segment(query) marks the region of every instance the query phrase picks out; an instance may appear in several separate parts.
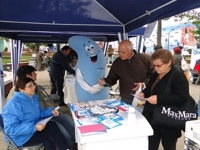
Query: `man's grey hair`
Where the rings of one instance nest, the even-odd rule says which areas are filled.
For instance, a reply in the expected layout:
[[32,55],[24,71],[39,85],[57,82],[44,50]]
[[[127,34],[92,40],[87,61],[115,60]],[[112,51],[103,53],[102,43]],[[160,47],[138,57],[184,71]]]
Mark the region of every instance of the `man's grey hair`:
[[130,40],[130,45],[129,43],[128,48],[130,51],[133,50],[133,45],[131,41]]

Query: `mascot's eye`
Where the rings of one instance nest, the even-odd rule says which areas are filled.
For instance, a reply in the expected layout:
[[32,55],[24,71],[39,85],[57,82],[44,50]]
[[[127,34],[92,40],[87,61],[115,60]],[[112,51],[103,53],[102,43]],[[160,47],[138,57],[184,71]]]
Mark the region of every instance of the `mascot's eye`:
[[85,48],[88,52],[90,49],[89,47],[85,47]]
[[89,46],[91,47],[89,48],[94,49],[94,46],[92,45]]

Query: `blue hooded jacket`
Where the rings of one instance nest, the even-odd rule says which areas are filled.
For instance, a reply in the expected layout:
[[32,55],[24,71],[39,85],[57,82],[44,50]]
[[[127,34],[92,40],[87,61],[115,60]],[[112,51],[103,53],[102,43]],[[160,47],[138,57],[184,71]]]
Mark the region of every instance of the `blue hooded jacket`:
[[32,97],[31,97],[21,92],[15,92],[13,97],[7,103],[4,107],[2,113],[4,128],[5,133],[11,138],[16,145],[20,147],[30,139],[36,131],[36,123],[41,119],[49,117],[53,115],[52,112],[53,108],[42,109],[39,102],[38,97],[35,93]]

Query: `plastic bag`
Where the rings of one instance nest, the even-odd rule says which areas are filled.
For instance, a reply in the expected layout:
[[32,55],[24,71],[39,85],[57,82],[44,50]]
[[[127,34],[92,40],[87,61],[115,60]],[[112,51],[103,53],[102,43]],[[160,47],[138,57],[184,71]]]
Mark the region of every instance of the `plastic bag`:
[[187,71],[189,69],[188,66],[187,62],[181,54],[182,58],[181,63],[181,68],[183,71]]
[[[141,114],[144,108],[145,101],[143,101],[139,100],[136,96],[133,97],[132,106],[136,107],[134,108],[137,109]],[[142,90],[142,88],[141,83],[139,88],[135,93],[135,95],[138,95]]]

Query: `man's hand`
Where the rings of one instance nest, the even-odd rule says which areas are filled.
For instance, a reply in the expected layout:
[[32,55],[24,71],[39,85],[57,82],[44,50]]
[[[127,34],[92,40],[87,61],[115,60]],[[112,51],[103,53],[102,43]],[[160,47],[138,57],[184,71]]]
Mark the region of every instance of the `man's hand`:
[[101,86],[104,86],[105,84],[105,80],[103,78],[98,80],[98,84]]
[[144,86],[145,88],[145,83],[143,82],[141,83],[135,83],[133,84],[137,86],[131,90],[133,91],[137,91],[139,88],[141,84],[143,90]]

